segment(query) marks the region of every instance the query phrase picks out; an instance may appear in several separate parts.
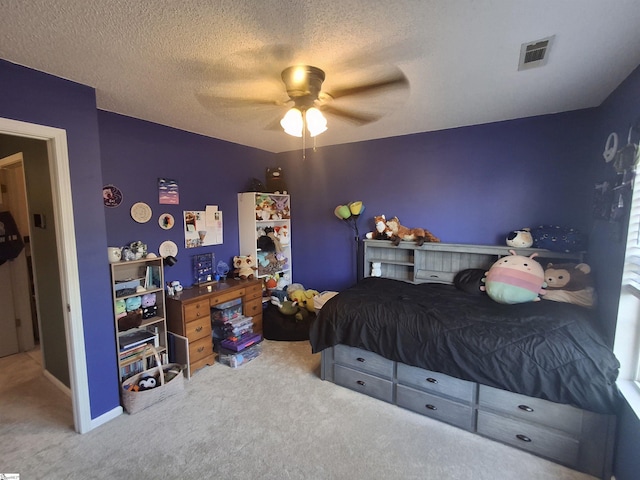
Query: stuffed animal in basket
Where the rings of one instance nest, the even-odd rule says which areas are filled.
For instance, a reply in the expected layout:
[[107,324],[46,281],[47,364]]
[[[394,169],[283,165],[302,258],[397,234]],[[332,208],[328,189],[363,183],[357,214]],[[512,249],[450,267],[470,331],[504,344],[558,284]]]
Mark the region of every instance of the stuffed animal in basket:
[[402,225],[397,217],[393,217],[392,219],[386,221],[386,226],[390,229],[392,242],[396,247],[402,240],[409,241],[415,241],[418,246],[422,245],[425,242],[440,242],[439,238],[430,233],[429,231],[421,228],[415,228],[411,229]]
[[244,255],[242,256],[234,256],[233,260],[234,270],[234,274],[238,277],[242,279],[254,279],[254,271],[258,269],[255,265],[255,262],[252,255]]
[[585,307],[590,308],[595,305],[595,291],[591,274],[591,267],[585,263],[576,264],[572,263],[558,264],[548,263],[544,273],[545,282],[547,283],[546,292],[543,299],[548,300],[571,303]]
[[538,253],[533,254],[529,257],[517,255],[514,250],[510,250],[511,255],[503,257],[494,263],[486,274],[484,281],[485,285],[480,287],[480,290],[485,291],[491,299],[499,303],[508,304],[514,304],[540,300],[539,295],[546,294],[543,289],[546,285],[544,278],[544,269],[534,258]]

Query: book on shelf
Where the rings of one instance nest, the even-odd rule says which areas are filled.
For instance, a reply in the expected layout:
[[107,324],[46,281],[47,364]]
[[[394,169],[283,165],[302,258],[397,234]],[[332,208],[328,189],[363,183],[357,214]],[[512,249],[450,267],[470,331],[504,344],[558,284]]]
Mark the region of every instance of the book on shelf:
[[130,350],[136,347],[148,344],[152,344],[156,347],[159,347],[159,336],[157,330],[151,331],[145,328],[141,328],[134,331],[125,333],[125,334],[119,336],[120,352],[124,352],[126,350]]
[[146,343],[119,352],[119,357],[121,362],[125,361],[136,356],[137,356],[146,350],[148,344]]

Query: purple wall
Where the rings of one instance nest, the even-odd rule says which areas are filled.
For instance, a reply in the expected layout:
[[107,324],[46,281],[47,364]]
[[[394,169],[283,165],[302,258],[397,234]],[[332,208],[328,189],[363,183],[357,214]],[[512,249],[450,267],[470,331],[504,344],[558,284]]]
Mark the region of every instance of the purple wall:
[[[372,228],[371,216],[380,213],[399,216],[405,225],[426,227],[446,242],[502,244],[508,230],[544,223],[566,225],[590,231],[590,262],[603,271],[598,278],[619,283],[623,244],[612,242],[613,226],[592,221],[590,211],[593,182],[602,177],[601,153],[607,134],[614,129],[623,136],[640,107],[640,74],[637,70],[607,101],[602,108],[330,147],[309,151],[304,161],[299,151],[277,155],[97,110],[93,89],[0,60],[0,116],[67,130],[79,262],[92,418],[119,404],[111,300],[105,250],[107,245],[120,245],[140,238],[155,250],[164,239],[171,239],[180,246],[179,263],[167,271],[167,277],[191,284],[190,253],[183,249],[181,228],[163,231],[153,221],[140,226],[130,218],[128,207],[137,200],[151,204],[155,218],[166,210],[179,220],[183,209],[201,209],[207,204],[218,204],[225,215],[224,245],[197,249],[196,253],[214,251],[218,259],[229,259],[238,252],[236,195],[252,177],[263,179],[266,166],[282,165],[292,198],[292,234],[294,281],[319,290],[342,288],[354,282],[353,233],[332,214],[337,204],[361,199],[368,208],[360,222],[361,234]],[[157,200],[157,178],[162,176],[179,180],[181,201],[179,206],[159,206]],[[124,191],[125,205],[115,209],[104,209],[101,199],[101,185],[113,182]],[[615,321],[616,292],[605,290],[605,321]],[[629,458],[618,457],[617,470],[638,471]],[[627,437],[640,431],[639,425]]]
[[[237,206],[237,193],[244,190],[253,176],[264,180],[264,173],[273,158],[273,154],[255,149],[99,110],[98,114],[104,184],[114,184],[122,191],[124,201],[119,207],[103,209],[107,225],[107,240],[110,246],[123,246],[139,239],[147,244],[149,251],[158,252],[159,245],[166,240],[174,241],[178,247],[177,264],[172,267],[165,267],[166,281],[179,280],[185,287],[193,284],[191,267],[193,255],[214,252],[217,261],[222,260],[231,265],[232,256],[239,254]],[[185,249],[184,244],[183,210],[205,210],[206,205],[217,205],[223,214],[223,245]],[[158,204],[158,177],[178,180],[180,205]],[[154,213],[149,223],[140,224],[131,219],[130,208],[135,202],[146,202]],[[162,230],[157,219],[163,213],[171,213],[176,223],[172,229]]]
[[0,60],[0,117],[60,128],[66,130],[69,156],[78,262],[84,323],[84,330],[91,405],[91,417],[95,418],[118,405],[119,401],[115,347],[108,265],[105,261],[106,233],[101,192],[102,185],[95,94],[91,88]]
[[[602,317],[608,321],[606,326],[608,335],[613,338],[620,291],[628,224],[628,217],[619,223],[612,223],[601,220],[593,222],[590,244],[590,258],[595,271],[599,273],[596,286],[600,301],[599,310]],[[594,136],[598,142],[598,147],[594,149],[593,162],[591,170],[594,184],[611,177],[613,168],[603,160],[602,154],[608,135],[612,132],[616,132],[620,138],[622,145],[626,144],[629,127],[640,119],[640,68],[637,68],[610,96],[598,110],[598,122],[594,130]],[[629,480],[637,478],[640,467],[640,460],[637,454],[637,446],[640,439],[640,420],[629,406],[625,403],[618,417],[618,430],[614,470],[617,480]],[[636,134],[631,138],[636,144],[640,139],[640,134]]]
[[317,290],[344,288],[355,280],[354,243],[350,228],[332,214],[336,205],[362,199],[367,210],[359,222],[361,235],[372,229],[374,215],[398,216],[405,226],[426,228],[447,243],[503,244],[509,230],[542,224],[554,224],[584,229],[588,228],[591,185],[584,164],[593,148],[589,139],[594,119],[594,109],[575,112],[328,147],[308,152],[304,161],[299,151],[280,154],[278,162],[286,171],[288,186],[292,195],[292,235],[294,280]]

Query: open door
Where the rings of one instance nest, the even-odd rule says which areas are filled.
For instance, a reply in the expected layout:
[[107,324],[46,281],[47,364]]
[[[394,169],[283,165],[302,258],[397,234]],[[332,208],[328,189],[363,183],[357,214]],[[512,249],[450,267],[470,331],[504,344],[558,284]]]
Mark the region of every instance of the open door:
[[0,160],[0,286],[0,306],[0,357],[31,350],[34,346],[31,286],[28,259],[28,250],[22,240],[29,235],[26,193],[22,154],[15,154]]

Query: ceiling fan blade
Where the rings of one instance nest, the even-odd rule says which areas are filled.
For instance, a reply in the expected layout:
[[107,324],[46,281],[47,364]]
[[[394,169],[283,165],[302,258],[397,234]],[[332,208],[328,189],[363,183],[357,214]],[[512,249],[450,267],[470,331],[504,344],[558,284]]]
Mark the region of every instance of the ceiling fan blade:
[[210,94],[196,93],[196,97],[199,103],[206,108],[215,110],[221,108],[238,108],[256,106],[283,106],[287,103],[280,100],[269,99],[265,98],[230,97],[220,96]]
[[280,117],[275,118],[264,127],[264,130],[277,131],[283,132],[283,128],[280,123],[282,116],[278,116]]
[[375,92],[375,91],[390,88],[405,87],[409,85],[408,79],[406,77],[402,72],[398,72],[393,75],[373,82],[348,87],[333,89],[328,92],[324,92],[334,99],[352,95],[356,95]]
[[323,112],[332,115],[337,116],[356,124],[362,125],[374,122],[380,119],[382,117],[379,115],[369,114],[350,111],[343,109],[338,108],[331,105],[324,105],[318,108]]

